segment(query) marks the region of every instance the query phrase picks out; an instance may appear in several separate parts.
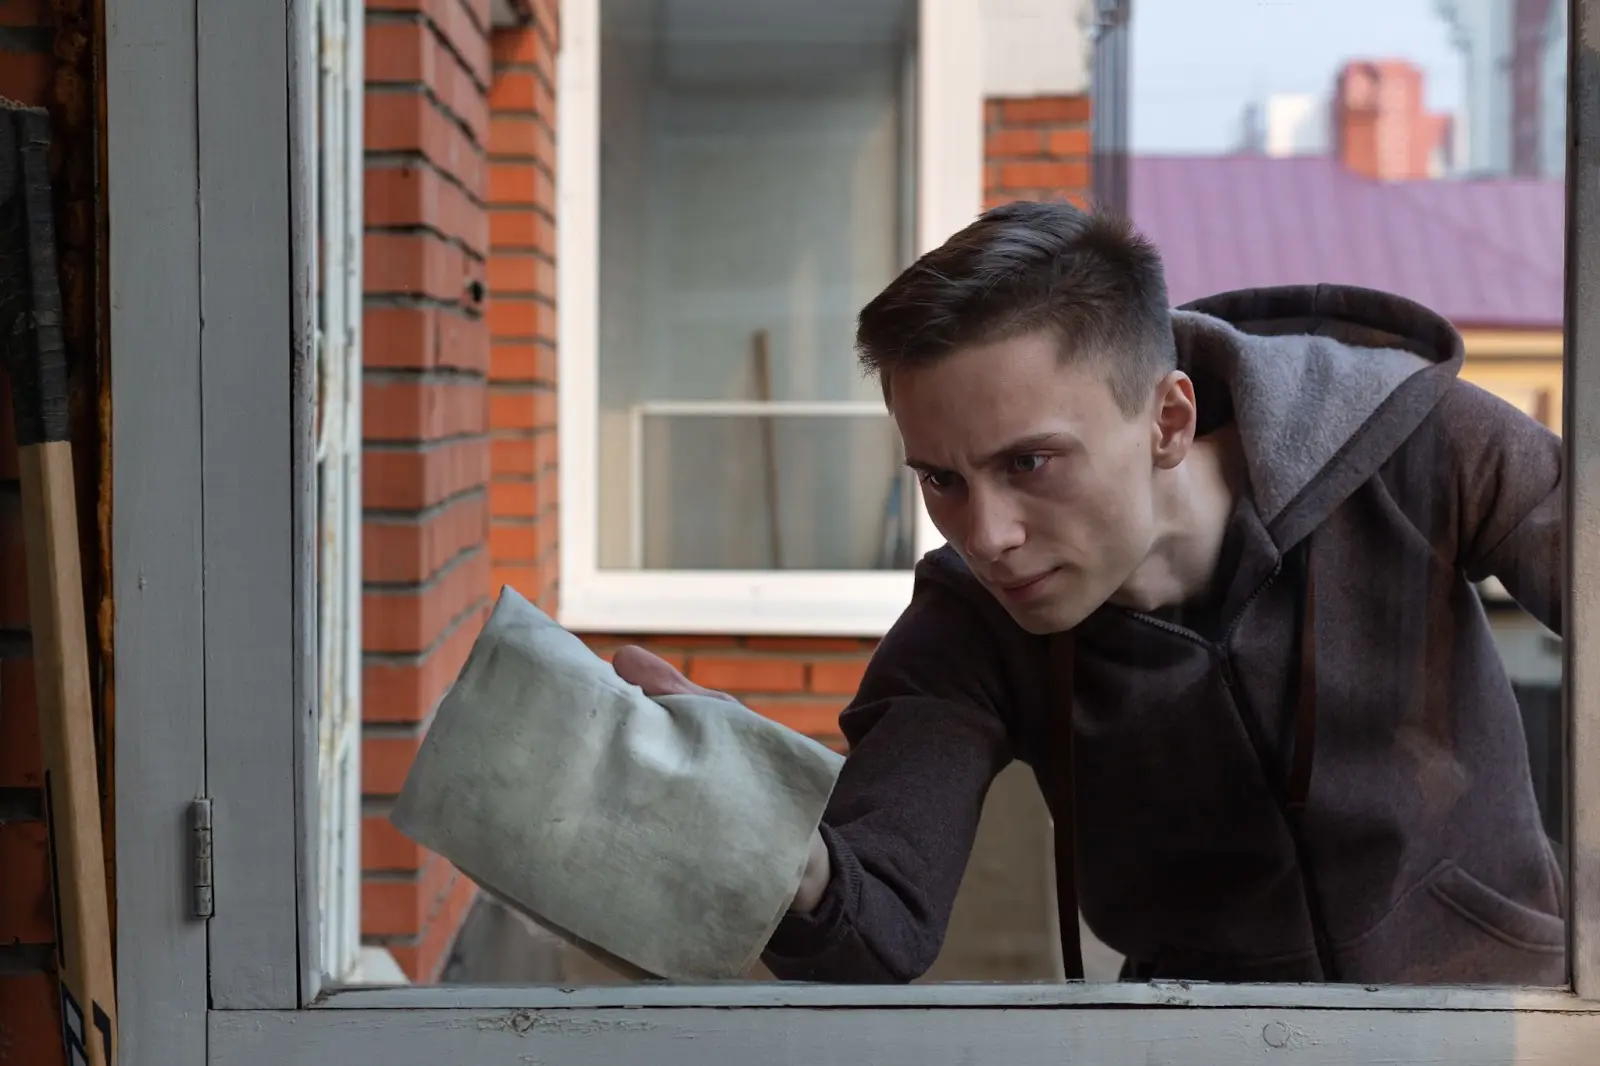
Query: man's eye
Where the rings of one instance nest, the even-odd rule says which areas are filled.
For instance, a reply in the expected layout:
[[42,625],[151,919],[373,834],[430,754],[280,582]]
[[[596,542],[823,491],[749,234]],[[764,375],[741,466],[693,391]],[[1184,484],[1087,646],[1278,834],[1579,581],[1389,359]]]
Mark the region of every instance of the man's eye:
[[1048,461],[1048,457],[1041,455],[1022,455],[1011,458],[1011,468],[1013,473],[1024,474],[1038,472]]
[[954,475],[948,472],[940,471],[921,471],[918,475],[919,479],[924,486],[942,490],[951,486],[954,482]]

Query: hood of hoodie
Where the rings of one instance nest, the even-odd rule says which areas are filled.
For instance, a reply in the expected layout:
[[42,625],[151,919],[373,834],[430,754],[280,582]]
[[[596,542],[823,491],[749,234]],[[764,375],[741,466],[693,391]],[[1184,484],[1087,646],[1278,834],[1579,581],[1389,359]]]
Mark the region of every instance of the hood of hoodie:
[[1226,292],[1189,302],[1171,313],[1180,369],[1194,377],[1203,422],[1208,402],[1226,404],[1239,434],[1255,509],[1280,548],[1296,542],[1383,464],[1424,419],[1462,366],[1464,350],[1460,334],[1441,316],[1403,297],[1351,285],[1300,285]]

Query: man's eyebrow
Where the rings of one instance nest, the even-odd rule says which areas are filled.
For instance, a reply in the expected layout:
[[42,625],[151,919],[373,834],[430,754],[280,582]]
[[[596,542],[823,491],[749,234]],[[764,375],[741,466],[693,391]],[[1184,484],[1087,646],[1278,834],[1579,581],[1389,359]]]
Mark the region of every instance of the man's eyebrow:
[[[1016,439],[986,456],[979,465],[987,465],[1001,458],[1029,453],[1035,451],[1052,449],[1069,450],[1077,445],[1076,437],[1064,432],[1043,432]],[[941,469],[933,464],[908,456],[904,462],[907,467],[925,473],[937,472]]]
[[984,459],[985,463],[992,462],[997,459],[1036,451],[1053,449],[1064,450],[1071,448],[1076,444],[1076,438],[1065,432],[1041,432],[1020,438],[993,452]]

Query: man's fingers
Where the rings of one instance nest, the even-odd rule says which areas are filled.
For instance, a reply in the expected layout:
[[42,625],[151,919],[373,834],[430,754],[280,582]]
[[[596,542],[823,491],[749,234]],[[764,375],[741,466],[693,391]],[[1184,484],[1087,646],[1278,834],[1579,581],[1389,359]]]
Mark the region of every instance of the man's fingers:
[[620,647],[613,655],[612,666],[622,679],[641,688],[647,695],[654,696],[686,694],[710,696],[732,700],[726,694],[707,689],[692,682],[670,663],[646,649],[632,645]]

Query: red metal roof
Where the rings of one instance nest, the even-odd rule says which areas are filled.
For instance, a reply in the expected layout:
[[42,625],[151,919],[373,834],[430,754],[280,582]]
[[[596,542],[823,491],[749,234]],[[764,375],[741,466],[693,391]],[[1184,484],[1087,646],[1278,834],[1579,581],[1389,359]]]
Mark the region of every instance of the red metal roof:
[[1550,179],[1493,179],[1381,182],[1351,172],[1330,157],[1277,158],[1242,156],[1137,156],[1129,165],[1129,210],[1137,227],[1156,243],[1163,254],[1172,303],[1237,288],[1311,282],[1354,284],[1401,294],[1426,305],[1459,326],[1559,329],[1563,320],[1564,182]]

